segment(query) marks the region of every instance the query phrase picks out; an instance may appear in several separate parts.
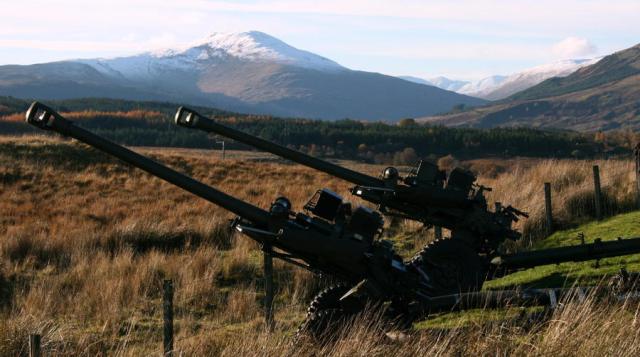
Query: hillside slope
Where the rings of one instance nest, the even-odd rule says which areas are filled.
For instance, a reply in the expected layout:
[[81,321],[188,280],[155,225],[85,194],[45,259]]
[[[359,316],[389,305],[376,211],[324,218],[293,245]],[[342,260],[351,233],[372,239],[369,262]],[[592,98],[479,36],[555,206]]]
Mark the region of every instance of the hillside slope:
[[624,129],[640,130],[640,44],[605,57],[594,65],[585,67],[564,78],[552,78],[496,104],[448,115],[422,118],[423,122],[453,126],[462,126],[486,128],[500,126],[522,126],[542,128],[568,129],[586,131]]
[[528,89],[552,77],[565,77],[581,68],[598,62],[601,58],[595,58],[591,59],[566,59],[544,64],[529,68],[507,75],[494,75],[473,81],[455,80],[440,76],[440,77],[426,79],[410,76],[400,76],[400,78],[413,82],[428,85],[435,86],[439,88],[478,98],[489,100],[501,100],[521,91]]
[[[459,93],[490,100],[501,100],[521,91],[528,89],[550,78],[561,78],[567,76],[581,68],[598,62],[599,58],[593,59],[563,60],[530,68],[507,76],[494,76],[486,78],[477,83],[472,83],[460,89]],[[485,84],[482,82],[490,82]]]

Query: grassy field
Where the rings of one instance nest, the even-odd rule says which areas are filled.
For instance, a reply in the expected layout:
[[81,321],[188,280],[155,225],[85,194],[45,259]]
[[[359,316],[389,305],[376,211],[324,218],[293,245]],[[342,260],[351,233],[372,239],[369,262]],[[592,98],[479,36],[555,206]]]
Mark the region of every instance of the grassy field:
[[[463,326],[443,331],[419,330],[407,340],[391,342],[376,335],[360,320],[338,344],[292,346],[289,338],[303,317],[308,301],[325,284],[306,272],[276,261],[276,331],[270,335],[263,333],[262,310],[261,254],[253,242],[228,232],[228,212],[76,142],[38,137],[0,138],[0,356],[25,354],[28,333],[41,332],[46,352],[55,355],[161,355],[161,286],[163,279],[172,278],[176,287],[176,348],[186,355],[412,355],[421,354],[468,355],[485,354],[548,355],[632,355],[640,353],[636,309],[626,306],[590,303],[559,310],[551,321],[525,329],[517,323],[505,322],[501,315],[486,324],[467,317]],[[574,242],[577,231],[584,231],[588,239],[640,234],[637,212],[619,216],[598,225],[581,225],[593,219],[591,161],[516,159],[507,161],[479,160],[460,163],[478,173],[482,184],[492,187],[489,199],[530,211],[531,219],[518,223],[526,238],[512,249],[536,248]],[[258,153],[232,152],[222,161],[218,151],[139,148],[136,149],[204,182],[264,208],[277,196],[286,195],[298,210],[318,188],[325,187],[346,195],[349,183]],[[608,216],[633,210],[633,164],[628,161],[599,161]],[[615,271],[622,264],[637,268],[637,258],[602,261],[606,269],[592,272],[589,263],[542,267],[490,283],[489,287],[509,286],[515,283],[534,283],[561,273],[567,276]],[[431,238],[432,233],[409,221],[387,226],[386,233],[405,257],[410,256]],[[551,180],[558,228],[570,229],[542,240],[543,184]],[[384,167],[343,161],[344,165],[375,175]],[[451,325],[452,317],[442,317],[444,325]],[[486,317],[492,314],[474,312]]]

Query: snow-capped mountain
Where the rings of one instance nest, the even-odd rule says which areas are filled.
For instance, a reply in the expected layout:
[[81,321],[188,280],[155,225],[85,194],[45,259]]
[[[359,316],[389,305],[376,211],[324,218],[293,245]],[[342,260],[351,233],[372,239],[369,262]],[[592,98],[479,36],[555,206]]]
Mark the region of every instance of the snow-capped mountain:
[[457,80],[450,79],[442,76],[437,77],[428,79],[432,84],[440,88],[456,92],[459,92],[459,90],[470,83],[469,81]]
[[300,67],[318,70],[329,71],[342,70],[346,69],[337,63],[324,57],[302,50],[295,48],[276,38],[264,33],[256,31],[242,33],[214,33],[206,39],[205,43],[200,46],[196,46],[204,52],[198,56],[210,56],[219,57],[230,56],[245,60],[256,61],[267,61]]
[[[488,82],[486,86],[478,85],[476,89],[472,86],[464,88],[458,92],[472,96],[490,100],[496,100],[503,99],[523,90],[527,89],[536,85],[551,77],[565,77],[571,74],[580,68],[594,64],[600,60],[599,57],[594,59],[577,59],[563,60],[530,68],[504,77],[500,76],[494,76],[483,79],[477,83]],[[499,77],[497,81],[494,77]],[[493,81],[493,85],[489,84]]]
[[433,78],[427,79],[411,76],[399,76],[399,78],[415,83],[433,86],[443,89],[456,92],[461,88],[472,82],[467,81],[455,80],[441,76]]
[[214,33],[202,41],[198,41],[183,49],[167,49],[142,53],[134,56],[124,57],[77,60],[77,62],[88,64],[100,72],[110,76],[121,76],[128,79],[145,80],[154,77],[167,71],[189,71],[200,70],[208,66],[214,65],[218,62],[236,59],[243,61],[281,64],[323,71],[338,71],[347,69],[337,63],[326,58],[306,51],[297,49],[270,35],[256,31],[238,33]]
[[565,77],[581,68],[598,62],[600,58],[593,59],[577,59],[563,60],[530,68],[510,75],[494,75],[475,81],[454,80],[443,77],[437,77],[429,79],[424,79],[408,76],[399,77],[406,80],[418,83],[435,86],[440,88],[475,97],[490,100],[496,100],[503,99],[523,90],[527,89],[536,85],[551,77]]
[[482,93],[486,91],[490,91],[495,88],[501,85],[507,78],[507,76],[497,75],[489,76],[477,81],[469,82],[465,85],[458,89],[457,92],[462,93],[473,93],[477,95],[477,93]]
[[[627,130],[636,131],[640,130],[638,111],[640,100],[640,44],[606,56],[599,60],[579,61],[563,61],[553,65],[537,67],[533,70],[523,72],[522,77],[528,74],[534,76],[542,73],[546,77],[550,71],[556,76],[511,96],[507,100],[466,111],[459,111],[448,114],[417,119],[430,124],[463,127],[489,128],[496,127],[527,127],[584,131],[589,132],[616,130]],[[574,65],[582,66],[580,69],[573,71]]]
[[131,99],[159,100],[216,107],[230,111],[328,119],[352,118],[357,119],[397,119],[423,116],[447,111],[457,104],[473,105],[484,104],[483,100],[447,91],[431,86],[420,85],[382,74],[348,69],[329,59],[291,46],[280,40],[262,32],[253,31],[238,33],[215,33],[200,41],[178,48],[142,53],[131,56],[114,58],[80,59],[26,66],[0,66],[0,95],[45,99],[49,98],[104,97]]

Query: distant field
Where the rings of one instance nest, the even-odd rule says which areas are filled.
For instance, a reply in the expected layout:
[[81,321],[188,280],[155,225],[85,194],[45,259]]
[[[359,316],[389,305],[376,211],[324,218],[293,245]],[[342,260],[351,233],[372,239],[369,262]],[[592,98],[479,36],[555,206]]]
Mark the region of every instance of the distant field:
[[[288,338],[302,319],[309,299],[325,284],[308,273],[280,262],[276,262],[276,332],[272,335],[262,334],[262,257],[254,242],[228,232],[229,213],[203,200],[75,142],[45,137],[0,138],[0,338],[0,356],[25,353],[26,334],[36,330],[44,335],[45,349],[53,354],[94,355],[98,354],[133,355],[159,354],[161,342],[161,280],[171,277],[176,285],[177,348],[187,355],[217,354],[230,355],[414,355],[418,354],[475,355],[480,353],[545,355],[550,354],[600,355],[618,351],[640,353],[635,314],[628,309],[590,304],[558,312],[553,321],[526,332],[516,325],[476,325],[474,329],[455,330],[444,335],[422,330],[406,342],[384,343],[356,326],[352,335],[337,345],[291,347]],[[566,242],[579,230],[584,230],[588,238],[613,238],[620,233],[640,236],[635,213],[618,217],[610,230],[580,225],[592,219],[591,161],[527,159],[514,158],[506,161],[483,159],[460,163],[480,174],[479,182],[493,188],[489,198],[529,211],[532,218],[518,225],[526,233],[522,244],[510,248],[519,249]],[[277,196],[286,195],[298,210],[318,188],[327,187],[348,197],[349,183],[259,152],[228,151],[226,160],[220,159],[220,150],[141,148],[135,149],[215,187],[265,208]],[[600,161],[607,216],[633,210],[631,161]],[[386,228],[386,237],[394,240],[399,251],[408,258],[432,237],[416,223],[404,222]],[[544,181],[551,181],[558,228],[575,228],[541,241],[543,186]],[[554,272],[566,272],[589,267],[585,264],[545,268],[515,279],[520,283],[531,283]],[[377,176],[384,166],[341,161],[345,165]],[[510,285],[508,281],[491,283]]]

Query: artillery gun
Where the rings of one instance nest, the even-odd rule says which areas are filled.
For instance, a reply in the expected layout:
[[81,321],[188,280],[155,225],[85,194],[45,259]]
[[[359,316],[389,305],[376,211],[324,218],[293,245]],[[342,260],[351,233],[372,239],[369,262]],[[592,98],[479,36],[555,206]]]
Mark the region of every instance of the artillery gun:
[[[448,284],[459,286],[455,292],[440,295],[433,287],[434,283],[444,284],[439,269],[426,265],[421,269],[413,269],[413,262],[404,262],[395,252],[391,243],[380,238],[383,221],[379,213],[364,207],[351,208],[340,196],[328,190],[320,190],[305,207],[310,213],[294,213],[288,199],[281,197],[275,199],[268,211],[238,199],[81,128],[43,104],[34,102],[27,112],[25,121],[39,128],[56,132],[76,139],[109,154],[238,215],[231,227],[262,245],[274,248],[274,257],[314,272],[330,276],[342,282],[317,295],[310,307],[307,319],[303,325],[305,329],[317,335],[330,331],[333,323],[340,322],[355,315],[368,305],[384,306],[385,316],[403,325],[434,312],[486,306],[499,307],[512,300],[525,304],[553,304],[560,296],[573,293],[568,290],[476,291],[469,291],[452,275]],[[622,241],[604,242],[508,255],[497,255],[489,264],[516,269],[535,265],[594,259],[640,252],[640,237]]]
[[510,206],[497,205],[493,211],[489,209],[484,193],[491,189],[474,183],[477,178],[470,172],[461,168],[454,168],[448,176],[433,163],[422,161],[404,178],[400,177],[398,170],[393,167],[385,168],[380,178],[363,174],[248,134],[216,122],[186,107],[179,107],[174,119],[178,125],[221,135],[345,180],[356,185],[351,190],[352,194],[377,205],[378,210],[386,216],[400,217],[421,222],[426,225],[444,227],[451,231],[451,239],[437,240],[428,245],[413,258],[411,267],[421,274],[428,269],[437,277],[432,279],[430,295],[441,295],[463,291],[478,291],[486,279],[505,273],[504,269],[497,270],[489,263],[498,256],[498,248],[507,240],[518,240],[522,235],[511,227],[521,216],[528,217],[526,213]]

